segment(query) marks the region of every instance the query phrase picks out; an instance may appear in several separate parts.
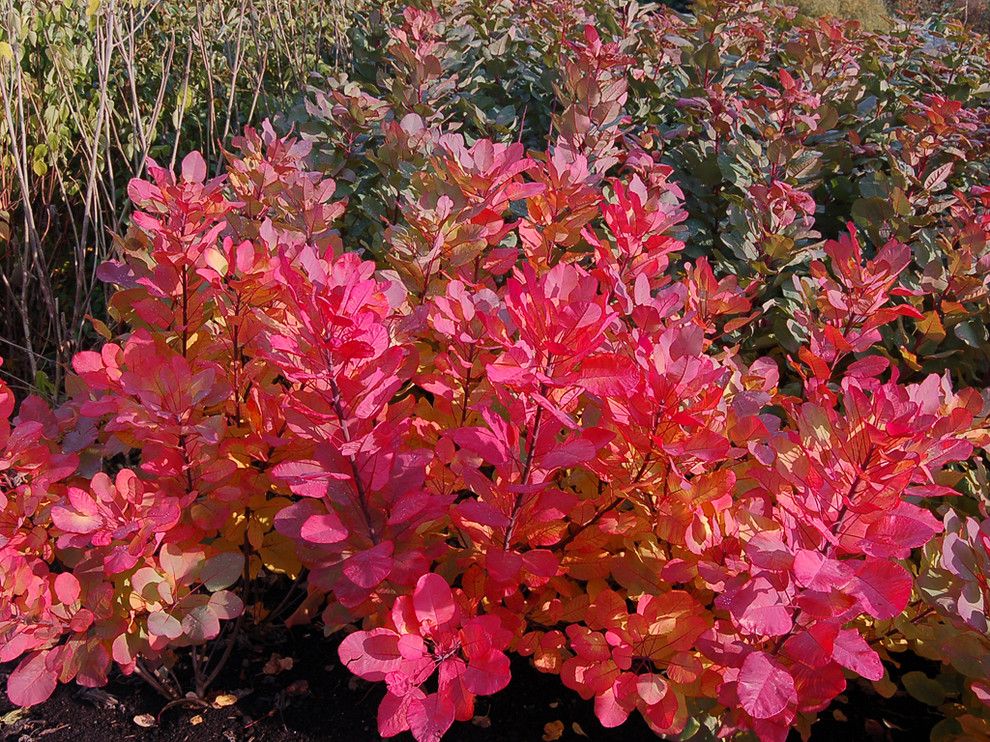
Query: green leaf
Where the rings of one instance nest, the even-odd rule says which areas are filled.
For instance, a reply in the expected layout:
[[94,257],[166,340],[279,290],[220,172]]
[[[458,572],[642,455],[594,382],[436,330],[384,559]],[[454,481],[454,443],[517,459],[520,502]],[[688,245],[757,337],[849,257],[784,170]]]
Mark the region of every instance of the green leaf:
[[954,334],[965,343],[971,347],[976,348],[980,348],[988,341],[987,331],[987,327],[977,319],[969,319],[956,325],[953,329]]
[[944,719],[933,727],[929,738],[931,742],[953,742],[959,739],[963,732],[963,728],[957,719]]
[[946,691],[941,684],[919,671],[913,671],[903,675],[902,682],[909,694],[917,700],[928,705],[937,707],[946,701]]
[[201,550],[187,551],[174,544],[168,544],[160,550],[159,561],[162,568],[177,584],[181,584],[184,578],[194,572],[202,563],[204,555]]
[[209,605],[195,607],[182,619],[182,631],[192,642],[203,642],[215,638],[220,632],[219,618]]
[[892,219],[895,214],[890,202],[880,197],[873,196],[856,200],[851,207],[852,214],[856,222],[862,226],[873,227],[878,227]]
[[235,618],[242,613],[244,606],[242,601],[235,593],[226,590],[222,590],[210,596],[208,605],[219,618],[224,619],[230,619]]
[[243,570],[244,561],[242,553],[237,552],[229,552],[220,554],[209,559],[204,564],[199,577],[208,591],[218,591],[228,587],[237,581]]
[[182,635],[183,631],[181,622],[173,616],[163,611],[156,611],[149,614],[147,621],[148,628],[153,634],[171,639],[175,639]]

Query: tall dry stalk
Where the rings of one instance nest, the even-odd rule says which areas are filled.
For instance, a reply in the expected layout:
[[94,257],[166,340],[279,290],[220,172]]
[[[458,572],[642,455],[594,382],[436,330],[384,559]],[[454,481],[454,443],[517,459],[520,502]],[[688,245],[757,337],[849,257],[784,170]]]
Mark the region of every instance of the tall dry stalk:
[[149,157],[172,165],[186,150],[201,149],[216,173],[223,167],[221,143],[244,125],[288,109],[301,98],[310,72],[333,73],[347,57],[346,30],[362,0],[327,3],[307,0],[146,0],[138,3],[103,0],[94,7],[46,0],[0,0],[0,40],[11,53],[0,54],[0,344],[0,355],[8,359],[0,371],[19,391],[58,395],[70,354],[96,339],[86,316],[102,316],[105,299],[95,268],[114,253],[113,235],[122,233],[130,210],[125,193],[129,178],[143,174]]

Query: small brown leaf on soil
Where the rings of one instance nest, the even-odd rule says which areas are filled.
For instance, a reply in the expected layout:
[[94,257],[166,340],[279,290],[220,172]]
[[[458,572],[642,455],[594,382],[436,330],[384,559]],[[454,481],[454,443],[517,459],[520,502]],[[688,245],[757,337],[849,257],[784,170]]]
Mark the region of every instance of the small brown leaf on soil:
[[560,739],[562,736],[565,728],[563,722],[559,720],[545,723],[543,737],[542,738],[544,742],[553,742]]
[[0,726],[12,726],[14,725],[27,716],[28,712],[26,708],[16,708],[0,717]]
[[222,708],[236,704],[238,700],[237,696],[233,694],[221,694],[214,699],[213,704],[215,708]]
[[285,689],[285,693],[289,695],[303,695],[309,691],[308,681],[304,679],[299,679],[289,684]]
[[156,720],[154,716],[147,713],[134,716],[133,719],[134,723],[144,728],[150,728],[156,726]]
[[263,671],[266,675],[275,675],[292,669],[294,664],[293,658],[289,657],[282,657],[277,654],[272,654],[268,661],[264,664]]

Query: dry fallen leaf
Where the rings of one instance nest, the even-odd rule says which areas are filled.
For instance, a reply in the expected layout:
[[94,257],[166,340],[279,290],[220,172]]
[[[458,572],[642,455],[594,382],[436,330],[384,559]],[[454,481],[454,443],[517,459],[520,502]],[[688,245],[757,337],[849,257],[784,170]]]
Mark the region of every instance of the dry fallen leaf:
[[0,726],[12,726],[28,715],[28,711],[26,708],[17,708],[0,717]]
[[156,720],[154,716],[147,713],[134,716],[133,719],[134,723],[144,728],[150,728],[156,726]]
[[275,675],[281,672],[291,670],[294,664],[293,658],[289,657],[282,657],[277,654],[272,654],[268,661],[264,664],[263,671],[265,675]]
[[202,724],[204,720],[201,715],[195,715],[188,720],[191,725],[197,725]]
[[289,684],[285,689],[285,693],[289,695],[301,695],[307,693],[309,690],[308,681],[304,679],[298,679]]
[[213,702],[213,706],[216,708],[222,708],[236,704],[238,700],[238,696],[231,694],[221,694],[216,697]]
[[562,737],[564,730],[564,725],[562,721],[556,720],[545,724],[542,738],[544,742],[553,742],[560,739]]
[[572,722],[572,731],[579,736],[583,737],[588,738],[588,736],[583,729],[577,722]]

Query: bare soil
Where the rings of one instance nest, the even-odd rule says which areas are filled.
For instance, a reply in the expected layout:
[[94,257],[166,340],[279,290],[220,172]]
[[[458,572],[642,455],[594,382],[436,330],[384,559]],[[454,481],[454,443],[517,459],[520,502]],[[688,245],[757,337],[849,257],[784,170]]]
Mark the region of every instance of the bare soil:
[[[116,675],[105,689],[93,690],[61,685],[50,700],[24,712],[16,710],[0,695],[0,739],[21,742],[122,742],[126,740],[157,742],[267,742],[298,741],[361,742],[377,740],[376,709],[384,691],[381,684],[370,684],[352,676],[336,659],[337,638],[326,639],[312,630],[277,631],[264,642],[240,647],[207,698],[211,700],[222,694],[230,704],[220,708],[189,704],[169,705],[139,678]],[[510,687],[494,696],[478,699],[474,721],[456,724],[446,736],[452,742],[527,742],[553,738],[568,741],[636,742],[656,739],[637,714],[618,729],[604,729],[594,717],[592,705],[562,685],[559,678],[534,671],[525,661],[516,660]],[[932,710],[902,694],[883,700],[868,684],[852,682],[847,690],[813,727],[812,742],[898,741],[926,740],[939,717]],[[13,667],[0,665],[0,688]],[[272,673],[280,658],[283,668],[291,657],[291,668]],[[920,669],[917,661],[902,669]],[[412,742],[406,734],[397,742]]]

